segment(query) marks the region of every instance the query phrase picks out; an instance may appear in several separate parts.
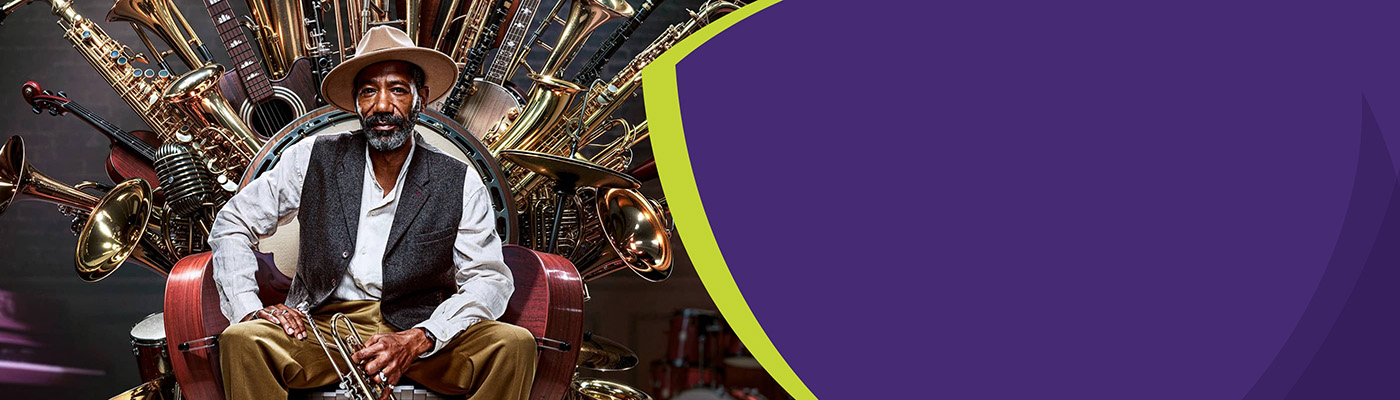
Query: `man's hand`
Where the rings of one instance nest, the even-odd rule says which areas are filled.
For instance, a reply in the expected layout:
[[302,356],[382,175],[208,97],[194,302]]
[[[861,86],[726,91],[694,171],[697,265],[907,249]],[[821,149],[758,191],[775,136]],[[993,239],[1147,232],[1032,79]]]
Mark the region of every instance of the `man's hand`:
[[367,341],[364,348],[352,355],[352,359],[358,363],[368,361],[365,366],[365,370],[372,380],[392,386],[401,378],[410,363],[420,355],[433,348],[433,344],[427,337],[422,328],[414,328],[401,332],[375,335]]
[[275,305],[266,307],[253,312],[243,318],[240,322],[244,322],[256,319],[262,319],[267,320],[282,327],[285,332],[290,336],[300,339],[306,339],[306,316],[299,310],[289,307],[284,304],[277,304]]

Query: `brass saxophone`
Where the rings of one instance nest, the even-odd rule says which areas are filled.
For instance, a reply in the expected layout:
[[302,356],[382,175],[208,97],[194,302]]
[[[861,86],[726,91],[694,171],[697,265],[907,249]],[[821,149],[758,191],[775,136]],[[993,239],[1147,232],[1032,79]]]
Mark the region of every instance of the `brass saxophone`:
[[[44,0],[51,4],[53,14],[59,17],[58,23],[65,31],[64,36],[130,107],[139,115],[164,143],[179,143],[190,147],[206,167],[223,192],[223,197],[237,190],[243,171],[262,143],[243,122],[218,89],[218,80],[224,67],[209,62],[179,77],[173,77],[170,71],[139,67],[135,63],[148,64],[147,58],[108,36],[100,26],[74,11],[71,0]],[[0,7],[0,14],[6,15],[34,0],[13,0]],[[163,37],[171,46],[190,45],[191,41]],[[156,14],[146,19],[152,21],[170,21],[171,17]],[[170,11],[167,7],[139,11],[159,13]]]

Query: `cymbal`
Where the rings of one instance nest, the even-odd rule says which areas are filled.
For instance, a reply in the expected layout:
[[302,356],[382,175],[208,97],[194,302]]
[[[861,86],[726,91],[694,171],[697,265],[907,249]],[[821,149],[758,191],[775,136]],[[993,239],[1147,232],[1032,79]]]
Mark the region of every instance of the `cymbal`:
[[499,157],[535,173],[560,181],[572,181],[576,186],[602,188],[634,189],[640,187],[640,182],[628,175],[599,166],[588,162],[567,157],[544,153],[520,150],[504,150],[500,152]]
[[580,349],[578,363],[580,367],[601,371],[619,371],[631,369],[637,365],[639,360],[633,351],[616,342],[590,332],[585,334]]

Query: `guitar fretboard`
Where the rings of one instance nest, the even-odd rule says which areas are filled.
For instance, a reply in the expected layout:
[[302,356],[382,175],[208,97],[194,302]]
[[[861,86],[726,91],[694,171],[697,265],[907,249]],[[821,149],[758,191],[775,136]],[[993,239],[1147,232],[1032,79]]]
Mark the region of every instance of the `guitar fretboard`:
[[272,96],[273,92],[265,66],[260,62],[253,50],[253,46],[249,42],[241,29],[241,25],[226,0],[206,0],[209,13],[216,25],[221,41],[230,55],[233,62],[232,70],[238,73],[249,99],[255,102],[260,102]]
[[[485,80],[492,83],[501,84],[510,77],[505,75],[512,70],[509,66],[523,46],[530,45],[523,42],[526,30],[530,26],[541,0],[523,0],[503,37],[496,56],[485,76]],[[548,19],[542,23],[549,23]]]

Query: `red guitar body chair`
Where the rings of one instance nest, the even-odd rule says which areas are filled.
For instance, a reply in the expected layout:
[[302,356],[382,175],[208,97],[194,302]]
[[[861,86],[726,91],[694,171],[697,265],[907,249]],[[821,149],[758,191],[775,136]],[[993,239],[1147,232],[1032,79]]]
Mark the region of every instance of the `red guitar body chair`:
[[[557,255],[539,252],[515,245],[504,245],[504,260],[512,272],[516,289],[501,320],[526,328],[535,336],[539,347],[537,369],[530,396],[530,400],[557,400],[563,397],[569,388],[577,362],[579,345],[583,334],[583,286],[577,270],[569,261]],[[224,400],[219,360],[218,335],[231,324],[220,311],[219,296],[213,280],[211,254],[206,252],[188,256],[178,262],[168,277],[164,303],[166,336],[175,377],[187,399],[199,400]],[[265,305],[283,302],[292,281],[274,267],[270,256],[260,256],[257,276],[260,298]]]

